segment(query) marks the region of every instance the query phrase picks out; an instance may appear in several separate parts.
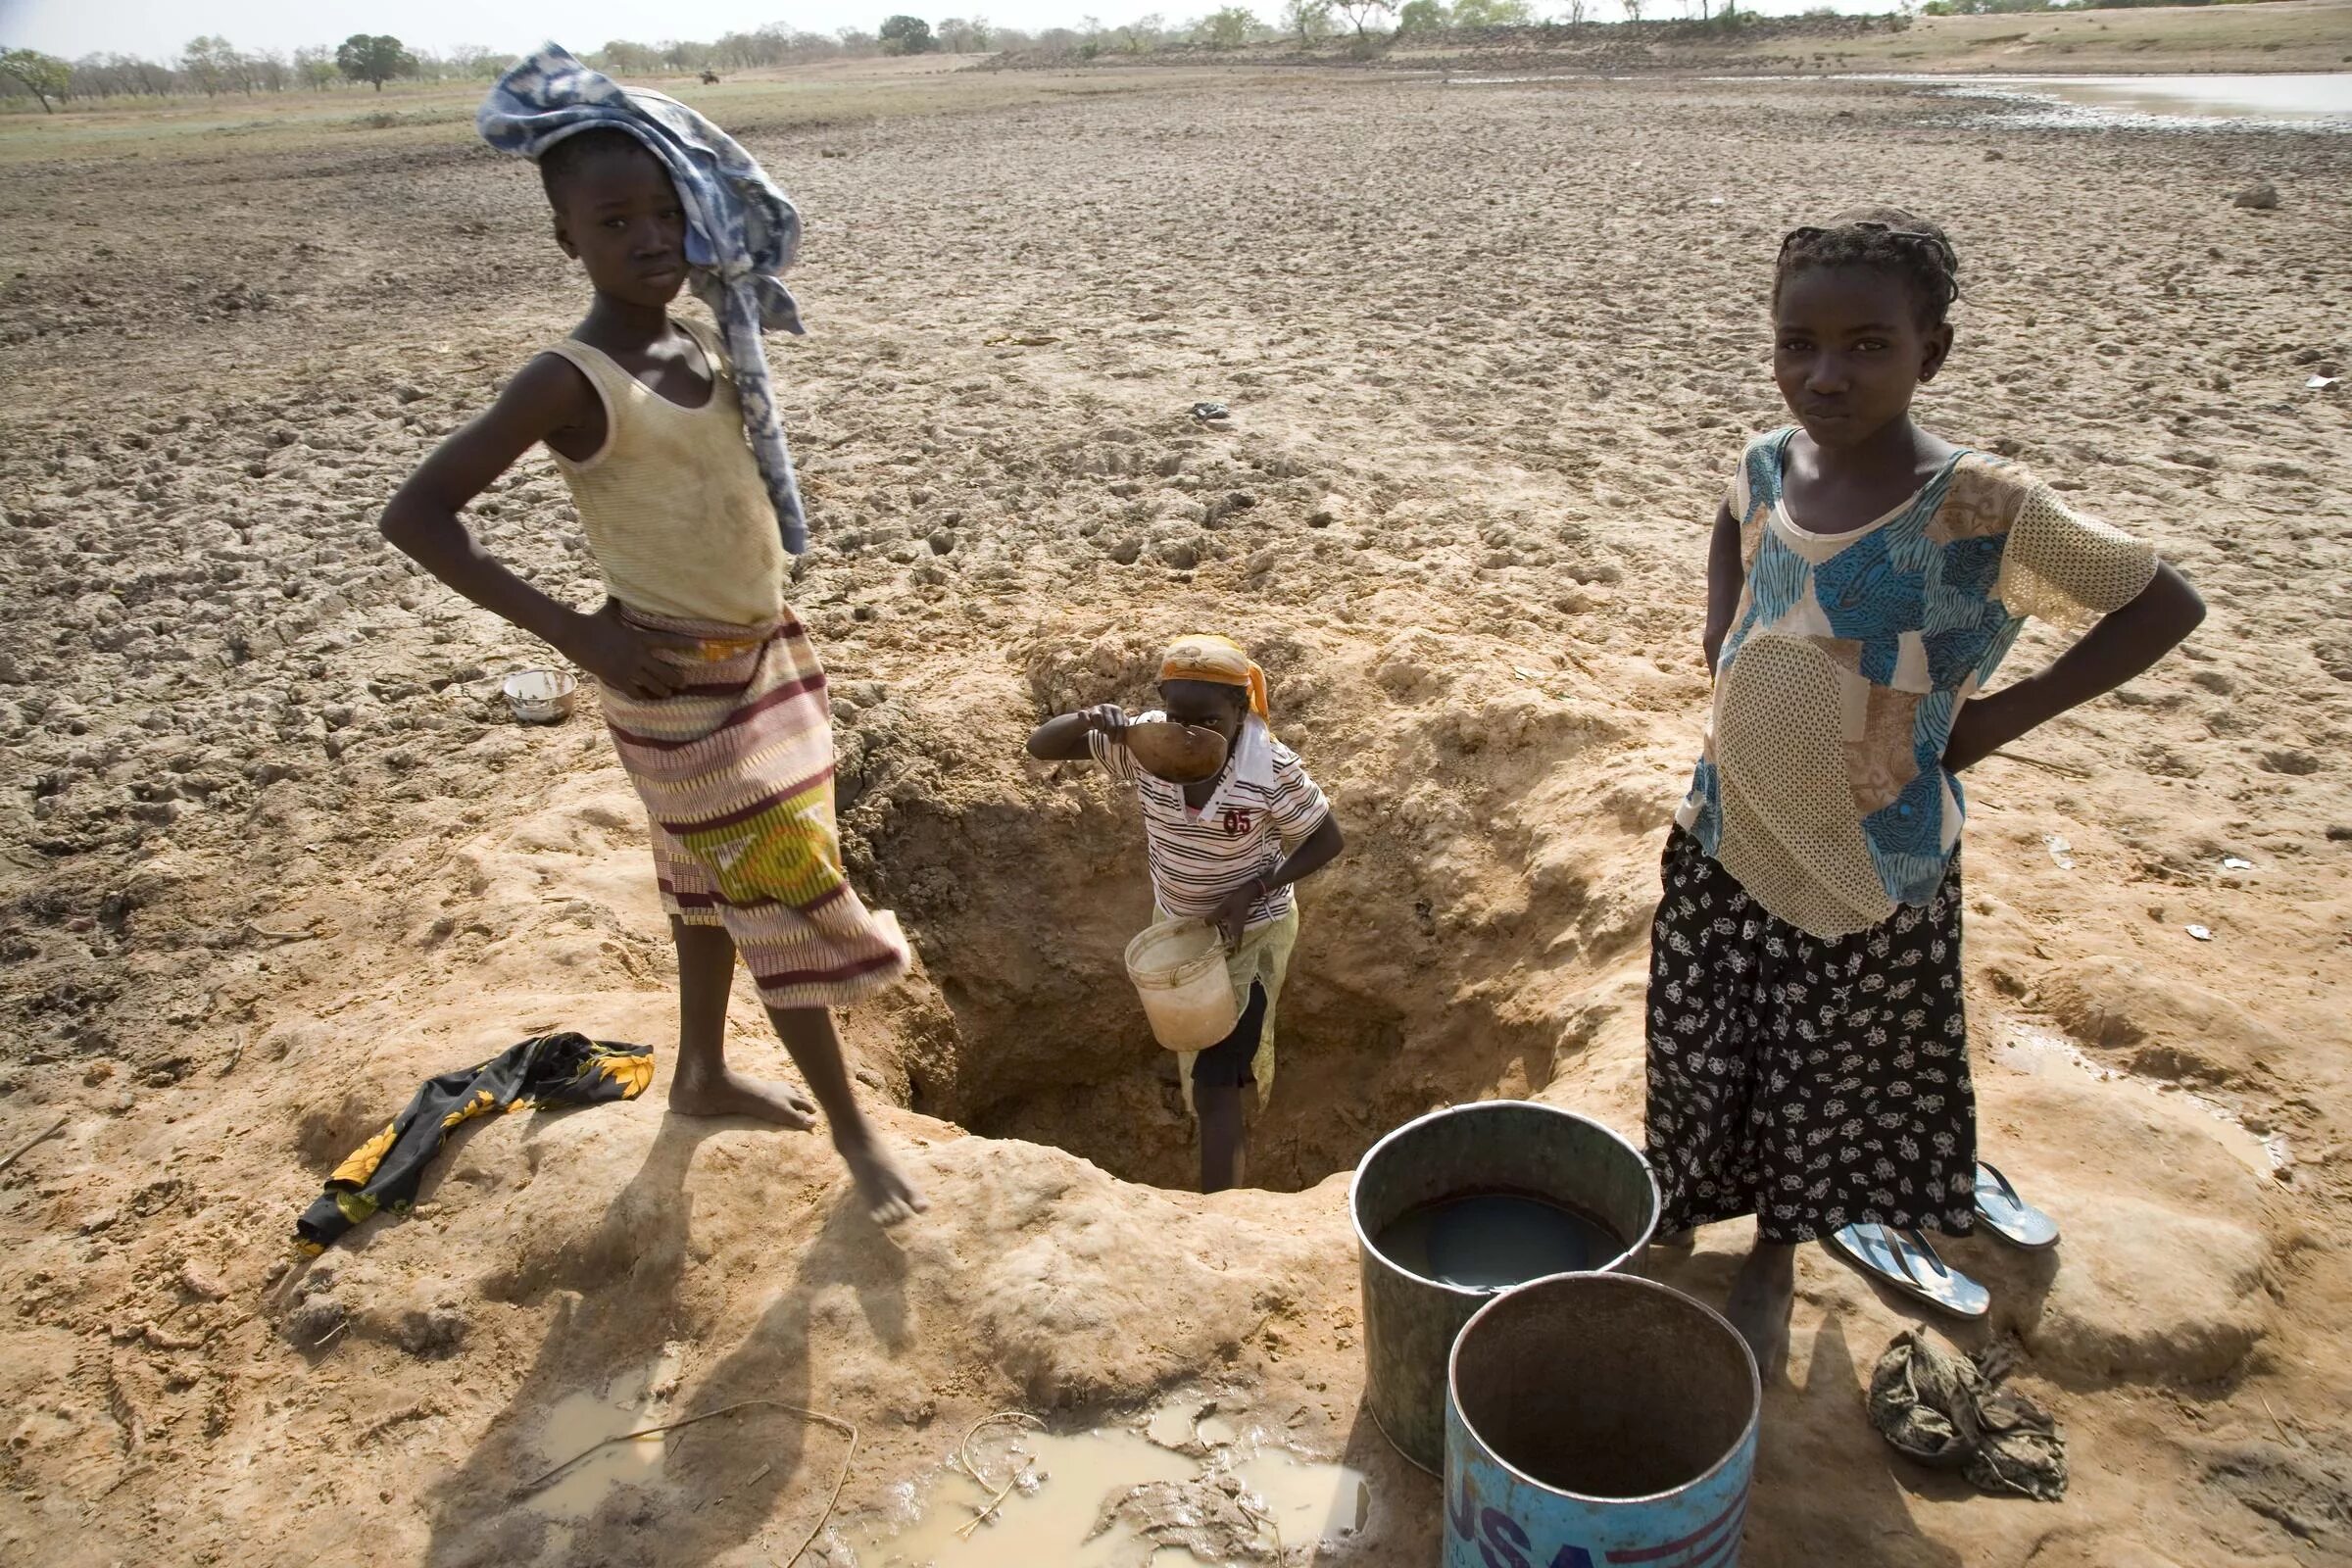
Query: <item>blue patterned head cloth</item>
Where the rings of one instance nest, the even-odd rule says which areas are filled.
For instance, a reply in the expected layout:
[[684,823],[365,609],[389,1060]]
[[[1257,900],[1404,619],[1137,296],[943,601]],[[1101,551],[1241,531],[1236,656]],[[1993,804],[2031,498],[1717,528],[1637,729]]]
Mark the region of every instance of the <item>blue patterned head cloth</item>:
[[779,421],[761,333],[766,329],[804,331],[791,292],[776,276],[793,259],[800,233],[800,217],[788,198],[736,141],[694,110],[662,94],[621,86],[552,42],[511,69],[494,85],[477,114],[477,130],[493,148],[536,160],[552,145],[582,130],[612,127],[636,137],[665,166],[687,217],[686,251],[691,288],[710,309],[719,326],[739,392],[746,436],[766,485],[787,549],[796,556],[807,549],[807,532],[794,468]]

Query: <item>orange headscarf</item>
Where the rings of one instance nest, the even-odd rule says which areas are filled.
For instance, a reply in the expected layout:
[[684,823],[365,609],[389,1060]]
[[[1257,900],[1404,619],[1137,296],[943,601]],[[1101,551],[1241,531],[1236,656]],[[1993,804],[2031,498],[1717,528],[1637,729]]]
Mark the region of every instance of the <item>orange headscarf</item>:
[[1178,638],[1164,653],[1159,681],[1190,680],[1246,688],[1250,711],[1265,721],[1271,721],[1264,671],[1232,640],[1213,634],[1191,634]]

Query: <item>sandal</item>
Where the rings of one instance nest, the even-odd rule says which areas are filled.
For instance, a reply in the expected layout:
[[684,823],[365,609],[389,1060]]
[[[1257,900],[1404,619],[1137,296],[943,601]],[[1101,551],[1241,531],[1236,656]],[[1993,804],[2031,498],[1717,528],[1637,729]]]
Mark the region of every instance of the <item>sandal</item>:
[[1977,1215],[1994,1236],[2014,1247],[2033,1251],[2045,1250],[2058,1245],[2059,1227],[2047,1213],[2026,1202],[2006,1177],[1994,1165],[1979,1160],[1975,1172],[1975,1203]]
[[1919,1230],[1899,1230],[1880,1224],[1847,1225],[1824,1237],[1825,1245],[1865,1273],[1924,1304],[1963,1319],[1981,1319],[1989,1312],[1989,1293],[1981,1284],[1947,1267]]

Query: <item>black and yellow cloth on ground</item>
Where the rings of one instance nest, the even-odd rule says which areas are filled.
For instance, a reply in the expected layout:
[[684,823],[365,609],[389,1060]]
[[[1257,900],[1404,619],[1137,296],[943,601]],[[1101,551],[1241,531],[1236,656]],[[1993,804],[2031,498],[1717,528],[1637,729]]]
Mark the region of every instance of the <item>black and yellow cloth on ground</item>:
[[592,1040],[571,1031],[528,1038],[483,1063],[427,1079],[407,1106],[377,1134],[347,1157],[327,1180],[324,1192],[297,1221],[297,1245],[315,1255],[381,1208],[404,1213],[412,1203],[425,1171],[453,1129],[478,1116],[554,1105],[585,1105],[635,1099],[651,1084],[654,1068],[652,1048]]
[[1896,1336],[1874,1369],[1867,1401],[1872,1426],[1894,1447],[1913,1459],[1937,1468],[1958,1469],[1981,1493],[2062,1500],[2069,1477],[2066,1444],[2053,1419],[2030,1399],[1999,1387],[2013,1366],[2013,1355],[1998,1342],[1971,1359],[1942,1351],[1914,1330]]

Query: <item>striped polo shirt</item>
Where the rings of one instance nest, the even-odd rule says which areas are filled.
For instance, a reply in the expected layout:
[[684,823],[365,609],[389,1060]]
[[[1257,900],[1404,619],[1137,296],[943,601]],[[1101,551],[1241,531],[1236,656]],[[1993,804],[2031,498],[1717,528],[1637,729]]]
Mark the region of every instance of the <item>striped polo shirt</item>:
[[[1272,875],[1293,849],[1316,829],[1329,813],[1328,802],[1294,751],[1273,738],[1261,719],[1247,718],[1243,732],[1209,801],[1197,811],[1186,805],[1184,788],[1140,769],[1127,747],[1097,731],[1088,735],[1091,754],[1113,777],[1136,788],[1144,815],[1149,861],[1157,905],[1175,917],[1209,917],[1228,893],[1257,877]],[[1295,905],[1294,890],[1287,885],[1255,901],[1246,924],[1252,930],[1284,918]],[[1152,711],[1130,719],[1137,723],[1163,720],[1163,712]]]

